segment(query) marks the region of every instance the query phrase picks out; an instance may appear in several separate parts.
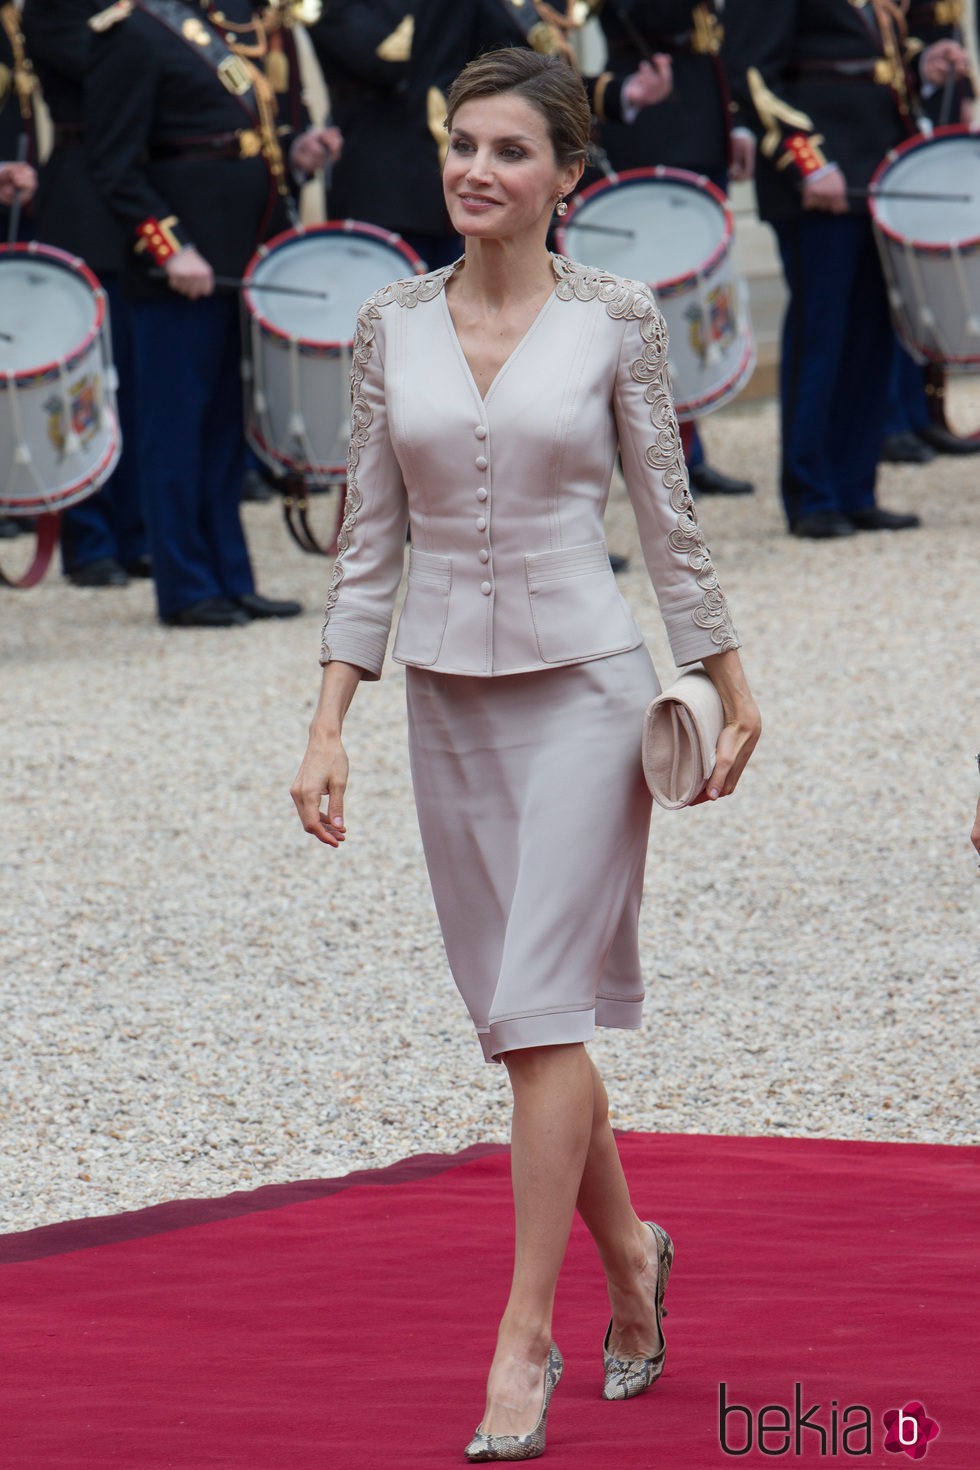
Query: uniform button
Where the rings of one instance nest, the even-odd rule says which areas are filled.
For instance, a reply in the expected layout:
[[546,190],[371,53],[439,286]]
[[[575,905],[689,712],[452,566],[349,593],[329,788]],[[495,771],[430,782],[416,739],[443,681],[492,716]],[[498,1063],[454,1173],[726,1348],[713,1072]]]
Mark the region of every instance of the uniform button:
[[482,563],[487,563],[489,560],[489,551],[485,549],[481,549],[479,553],[479,558]]
[[485,487],[480,487],[476,493],[477,499],[482,502],[487,501],[488,493]]
[[487,468],[488,464],[487,458],[481,454],[476,458],[475,463],[476,467],[481,471]]
[[489,596],[492,590],[491,583],[485,580],[481,585],[481,591],[485,596]]
[[483,424],[475,426],[474,431],[475,437],[480,440],[486,439],[487,429]]
[[480,516],[476,521],[476,526],[477,530],[483,532],[486,528],[486,517]]

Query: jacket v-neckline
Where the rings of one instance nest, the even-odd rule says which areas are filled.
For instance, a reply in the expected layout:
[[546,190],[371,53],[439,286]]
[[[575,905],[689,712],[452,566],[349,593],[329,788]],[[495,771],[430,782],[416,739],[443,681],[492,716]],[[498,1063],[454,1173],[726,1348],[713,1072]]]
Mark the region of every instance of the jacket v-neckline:
[[539,308],[525,331],[501,365],[488,387],[485,395],[481,394],[476,379],[461,343],[449,305],[446,286],[463,264],[463,259],[456,262],[447,272],[440,295],[446,324],[469,383],[481,407],[486,406],[500,381],[534,332],[556,296],[556,289],[560,278],[556,266],[555,256],[551,254],[550,259],[554,275],[554,282],[551,292]]

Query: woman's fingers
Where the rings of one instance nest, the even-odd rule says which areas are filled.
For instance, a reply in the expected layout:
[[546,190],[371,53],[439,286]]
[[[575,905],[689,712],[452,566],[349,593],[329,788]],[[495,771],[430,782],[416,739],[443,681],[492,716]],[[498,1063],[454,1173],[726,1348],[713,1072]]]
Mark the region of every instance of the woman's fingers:
[[724,729],[718,743],[715,764],[707,783],[707,800],[717,800],[730,794],[735,790],[742,773],[759,738],[760,730],[756,728],[749,728],[736,724],[728,724]]
[[[336,847],[347,837],[344,819],[344,801],[349,769],[346,757],[342,750],[329,760],[317,759],[308,752],[291,789],[291,795],[304,829],[324,844]],[[325,814],[320,807],[325,794],[328,798],[328,808]]]

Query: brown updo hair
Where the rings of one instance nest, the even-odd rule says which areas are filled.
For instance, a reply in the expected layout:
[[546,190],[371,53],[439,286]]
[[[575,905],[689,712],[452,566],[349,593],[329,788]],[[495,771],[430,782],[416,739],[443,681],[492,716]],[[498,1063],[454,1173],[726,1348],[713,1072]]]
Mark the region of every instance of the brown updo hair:
[[570,64],[556,54],[543,55],[522,47],[508,47],[481,55],[469,63],[457,76],[448,91],[446,126],[450,127],[460,106],[473,100],[504,94],[517,94],[538,110],[546,122],[555,158],[560,168],[587,157],[592,127],[591,111],[583,83]]

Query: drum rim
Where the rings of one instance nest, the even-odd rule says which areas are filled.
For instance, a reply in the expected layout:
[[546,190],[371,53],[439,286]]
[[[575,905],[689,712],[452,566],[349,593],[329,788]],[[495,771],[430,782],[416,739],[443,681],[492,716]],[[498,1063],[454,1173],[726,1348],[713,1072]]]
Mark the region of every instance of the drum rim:
[[565,254],[565,232],[574,222],[575,215],[586,201],[608,190],[642,181],[661,180],[676,182],[710,196],[721,207],[724,221],[724,231],[721,241],[709,257],[695,270],[654,282],[643,281],[654,292],[674,290],[710,273],[726,256],[731,248],[734,237],[734,219],[728,198],[706,175],[664,165],[626,170],[612,178],[600,178],[572,199],[569,215],[556,230],[556,241],[561,252]]
[[80,345],[74,347],[63,357],[40,366],[11,373],[0,372],[0,383],[8,385],[12,382],[37,383],[63,369],[69,370],[88,353],[104,329],[106,318],[106,302],[105,291],[96,275],[83,259],[61,249],[34,241],[0,245],[0,259],[24,255],[39,256],[82,278],[91,291],[95,301],[95,320]]
[[270,255],[294,239],[330,234],[364,235],[388,245],[401,254],[416,276],[426,274],[426,268],[420,256],[397,232],[386,230],[367,222],[348,218],[344,220],[328,221],[286,230],[260,245],[253,254],[243,274],[242,300],[249,315],[264,333],[286,343],[295,341],[298,347],[311,349],[320,353],[349,349],[352,338],[329,341],[313,338],[293,337],[263,315],[256,305],[251,294],[252,279],[260,264]]
[[977,248],[980,244],[980,232],[969,238],[948,243],[927,242],[902,234],[881,219],[876,208],[875,192],[896,164],[905,156],[944,139],[956,137],[976,140],[978,135],[963,125],[953,124],[935,128],[931,135],[918,134],[905,140],[887,153],[873,174],[869,186],[869,210],[876,228],[882,236],[902,246],[910,246],[923,254],[951,254],[953,250],[963,251]]

